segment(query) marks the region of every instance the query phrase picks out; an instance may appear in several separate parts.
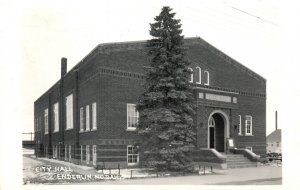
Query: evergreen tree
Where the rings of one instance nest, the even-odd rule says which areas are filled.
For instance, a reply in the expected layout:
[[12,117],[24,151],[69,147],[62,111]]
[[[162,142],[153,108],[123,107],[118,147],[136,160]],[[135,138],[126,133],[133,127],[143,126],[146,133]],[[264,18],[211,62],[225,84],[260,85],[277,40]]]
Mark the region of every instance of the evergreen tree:
[[192,91],[191,85],[189,81],[190,72],[188,68],[190,64],[186,58],[186,50],[183,46],[183,38],[180,21],[179,19],[174,19],[175,13],[171,13],[172,9],[168,7],[163,7],[161,13],[155,17],[155,22],[151,24],[150,34],[153,38],[148,41],[149,54],[152,58],[149,67],[146,68],[146,74],[145,91],[140,98],[137,107],[140,116],[138,127],[138,132],[141,138],[141,142],[139,145],[140,156],[146,166],[154,168],[158,171],[181,171],[185,172],[193,170],[191,157],[189,155],[189,149],[194,146],[195,137],[195,133],[193,129],[193,115],[194,113]]

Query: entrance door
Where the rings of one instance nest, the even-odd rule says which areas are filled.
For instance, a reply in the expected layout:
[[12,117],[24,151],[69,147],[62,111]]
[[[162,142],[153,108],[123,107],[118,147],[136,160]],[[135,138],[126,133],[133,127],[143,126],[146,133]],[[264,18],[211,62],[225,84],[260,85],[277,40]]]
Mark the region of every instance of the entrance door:
[[211,119],[209,121],[209,139],[210,139],[209,143],[209,147],[211,148],[215,148],[215,122],[213,117],[211,117]]
[[214,143],[215,145],[215,138],[214,140],[215,132],[215,128],[213,127],[209,127],[210,141],[210,148],[215,148]]

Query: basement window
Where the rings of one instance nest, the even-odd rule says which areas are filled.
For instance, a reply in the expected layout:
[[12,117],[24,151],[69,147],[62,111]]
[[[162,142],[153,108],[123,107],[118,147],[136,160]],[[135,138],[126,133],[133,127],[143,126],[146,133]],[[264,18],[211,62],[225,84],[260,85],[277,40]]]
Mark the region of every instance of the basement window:
[[139,157],[137,149],[137,147],[130,145],[128,145],[127,148],[127,161],[128,165],[136,165],[139,161]]

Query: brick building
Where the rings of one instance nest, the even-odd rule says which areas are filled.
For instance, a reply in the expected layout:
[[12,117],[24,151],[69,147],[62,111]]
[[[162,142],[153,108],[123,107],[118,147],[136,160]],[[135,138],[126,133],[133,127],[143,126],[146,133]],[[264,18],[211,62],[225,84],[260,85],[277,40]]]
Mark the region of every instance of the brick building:
[[[149,63],[150,59],[147,54],[146,41],[130,42],[100,44],[67,73],[67,59],[62,57],[61,66],[61,79],[34,102],[34,110],[36,154],[69,161],[80,164],[95,165],[114,165],[119,164],[124,167],[135,165],[139,162],[139,156],[134,146],[138,139],[137,132],[134,126],[138,120],[138,114],[134,107],[143,89],[141,85],[144,80],[144,67]],[[236,148],[243,149],[249,149],[256,154],[265,156],[266,150],[266,80],[260,76],[218,50],[200,38],[186,38],[185,45],[188,49],[188,58],[192,63],[190,68],[193,72],[190,79],[193,84],[195,100],[197,107],[194,123],[197,135],[197,149],[214,149],[220,152],[225,152],[227,148],[226,138],[233,138]]]

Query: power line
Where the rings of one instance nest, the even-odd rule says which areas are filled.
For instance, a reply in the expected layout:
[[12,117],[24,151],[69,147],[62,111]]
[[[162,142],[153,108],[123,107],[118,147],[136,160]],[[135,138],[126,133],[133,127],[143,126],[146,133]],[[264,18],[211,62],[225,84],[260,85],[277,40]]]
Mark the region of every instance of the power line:
[[277,25],[276,24],[272,22],[267,20],[260,17],[247,12],[232,6],[229,6],[232,8],[236,10],[246,14],[250,16],[254,17],[265,22],[272,24],[272,25],[279,26]]

